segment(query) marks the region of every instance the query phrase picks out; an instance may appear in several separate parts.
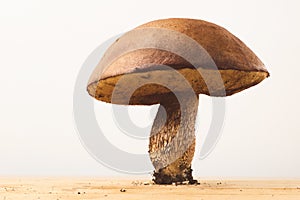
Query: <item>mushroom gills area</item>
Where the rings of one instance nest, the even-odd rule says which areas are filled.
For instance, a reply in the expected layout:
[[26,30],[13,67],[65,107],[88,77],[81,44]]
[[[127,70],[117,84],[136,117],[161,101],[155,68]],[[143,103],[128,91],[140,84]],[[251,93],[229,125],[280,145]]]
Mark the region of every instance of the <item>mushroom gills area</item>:
[[[231,95],[255,85],[262,81],[268,76],[268,72],[258,71],[221,70],[201,69],[199,74],[199,70],[188,68],[183,68],[178,70],[156,70],[144,72],[138,72],[120,75],[103,79],[99,81],[91,83],[88,87],[89,94],[99,100],[110,103],[126,105],[130,104],[141,105],[150,105],[160,103],[160,96],[169,93],[171,91],[175,93],[179,92],[183,92],[187,90],[187,83],[192,87],[197,94],[206,94],[212,96],[222,96]],[[187,81],[185,84],[182,80]],[[167,87],[161,87],[162,85]]]
[[[195,123],[198,107],[198,96],[195,95],[191,96],[184,96],[176,97],[174,96],[170,97],[165,101],[161,102],[155,119],[153,125],[151,132],[149,146],[149,152],[150,158],[155,169],[154,174],[154,182],[158,184],[171,184],[174,182],[179,182],[188,181],[192,184],[196,182],[193,178],[192,174],[191,163],[194,155],[195,147]],[[177,99],[176,98],[180,99],[180,103]]]

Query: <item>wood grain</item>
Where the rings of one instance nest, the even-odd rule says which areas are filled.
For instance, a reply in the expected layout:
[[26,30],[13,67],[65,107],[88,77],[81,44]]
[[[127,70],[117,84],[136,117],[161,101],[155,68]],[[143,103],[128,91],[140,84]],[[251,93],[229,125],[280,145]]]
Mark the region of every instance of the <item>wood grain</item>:
[[[134,180],[124,179],[120,180],[116,179],[92,178],[0,178],[0,200],[31,200],[35,199],[54,200],[75,200],[84,199],[88,200],[105,199],[128,199],[132,200],[149,199],[183,199],[212,200],[210,199],[222,200],[226,199],[231,200],[243,200],[256,199],[265,200],[270,199],[274,200],[278,199],[282,200],[291,199],[300,200],[300,180],[206,180],[200,181],[201,185],[169,185],[165,186],[159,185],[154,185],[148,180]],[[123,192],[119,191],[124,188]]]

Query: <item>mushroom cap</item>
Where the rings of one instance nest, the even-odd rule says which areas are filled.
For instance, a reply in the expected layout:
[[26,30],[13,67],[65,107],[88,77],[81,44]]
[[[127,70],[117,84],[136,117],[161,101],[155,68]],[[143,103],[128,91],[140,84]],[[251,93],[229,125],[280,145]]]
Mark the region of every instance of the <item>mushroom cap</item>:
[[159,103],[163,100],[170,97],[171,93],[184,94],[192,91],[196,94],[204,94],[212,96],[226,96],[234,94],[257,84],[270,75],[261,60],[240,40],[224,28],[212,23],[201,20],[178,18],[172,18],[153,21],[142,25],[128,32],[115,41],[106,52],[92,74],[88,83],[87,90],[92,97],[105,102],[126,105],[150,105]]

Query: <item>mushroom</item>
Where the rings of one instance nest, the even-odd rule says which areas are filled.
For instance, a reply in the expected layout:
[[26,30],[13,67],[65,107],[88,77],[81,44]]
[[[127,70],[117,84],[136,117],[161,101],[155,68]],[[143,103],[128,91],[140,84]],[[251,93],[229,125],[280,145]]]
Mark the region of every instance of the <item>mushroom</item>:
[[223,97],[235,94],[259,83],[270,75],[261,60],[241,41],[227,30],[215,24],[201,20],[177,18],[175,19],[165,19],[153,21],[140,26],[122,36],[108,49],[91,76],[87,88],[89,94],[98,100],[110,103],[124,105],[147,105],[160,104],[150,135],[149,150],[150,158],[155,169],[154,174],[154,182],[158,184],[170,184],[177,182],[188,181],[195,184],[192,174],[191,164],[195,149],[195,122],[198,108],[199,94],[205,94],[210,96]]

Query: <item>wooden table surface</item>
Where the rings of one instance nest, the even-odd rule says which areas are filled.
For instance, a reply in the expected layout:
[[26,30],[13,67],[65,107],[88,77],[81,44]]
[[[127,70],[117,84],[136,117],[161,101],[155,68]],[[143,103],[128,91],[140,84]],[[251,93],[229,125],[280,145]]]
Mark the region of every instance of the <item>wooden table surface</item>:
[[[165,186],[159,185],[154,185],[148,180],[111,179],[97,178],[0,178],[0,200],[76,200],[117,199],[144,200],[157,199],[188,199],[207,200],[214,199],[221,200],[232,199],[241,200],[256,199],[263,200],[270,199],[274,200],[278,199],[282,200],[291,199],[300,200],[300,180],[204,180],[200,181],[200,185],[169,185]],[[119,191],[123,188],[123,192]]]

